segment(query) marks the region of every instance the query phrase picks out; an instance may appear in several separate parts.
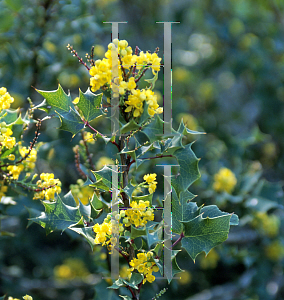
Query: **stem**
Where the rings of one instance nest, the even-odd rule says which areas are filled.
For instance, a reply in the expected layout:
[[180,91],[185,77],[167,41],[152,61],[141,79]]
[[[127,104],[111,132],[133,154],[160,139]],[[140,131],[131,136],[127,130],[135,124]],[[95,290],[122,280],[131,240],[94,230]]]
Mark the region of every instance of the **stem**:
[[[128,183],[128,166],[129,162],[127,158],[127,155],[123,153],[120,154],[122,169],[122,188],[124,188]],[[125,145],[125,137],[121,136],[119,144],[119,152],[120,150],[121,152]],[[129,207],[129,201],[128,196],[124,193],[122,194],[124,203],[124,207]]]
[[[106,137],[97,130],[90,125],[88,121],[86,121],[83,119],[81,120],[84,122],[85,126],[89,127],[89,128],[97,134],[101,135],[102,137]],[[120,151],[119,145],[114,141],[111,141],[112,144],[116,145],[119,151]]]
[[82,178],[87,179],[87,175],[84,173],[80,167],[80,158],[79,151],[79,147],[78,145],[73,148],[75,150],[73,150],[75,154],[75,166],[78,172]]
[[123,256],[128,263],[129,265],[129,260],[127,255],[124,254],[120,248],[113,248],[116,250]]
[[89,164],[93,171],[95,171],[95,168],[92,161],[92,157],[89,151],[87,143],[85,139],[84,140],[84,135],[82,131],[81,134],[84,145],[86,151],[87,157]]
[[184,233],[182,232],[179,237],[172,245],[172,250],[174,247],[174,246],[180,242],[184,236]]

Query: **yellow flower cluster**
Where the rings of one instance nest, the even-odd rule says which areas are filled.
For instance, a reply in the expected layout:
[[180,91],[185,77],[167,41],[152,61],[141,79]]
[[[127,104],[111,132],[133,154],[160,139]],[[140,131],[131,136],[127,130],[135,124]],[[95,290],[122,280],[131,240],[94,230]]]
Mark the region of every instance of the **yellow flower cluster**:
[[40,180],[37,181],[37,185],[39,189],[44,188],[46,188],[43,190],[35,193],[33,199],[44,199],[52,201],[54,198],[55,193],[61,193],[61,183],[59,179],[54,179],[54,174],[52,173],[42,173],[40,176]]
[[131,94],[128,96],[128,100],[124,103],[128,105],[124,112],[133,112],[133,116],[135,117],[139,117],[143,112],[143,104],[145,100],[149,106],[148,108],[148,112],[150,116],[152,116],[157,113],[158,114],[162,113],[163,112],[163,108],[159,107],[157,103],[157,97],[152,90],[148,89],[144,89],[140,90],[131,90]]
[[[23,299],[26,300],[33,300],[33,298],[31,296],[27,295],[23,296]],[[18,298],[14,298],[10,296],[9,295],[8,300],[20,300]]]
[[136,227],[142,226],[146,225],[148,221],[150,221],[154,220],[154,210],[150,207],[148,206],[150,205],[149,201],[147,201],[139,200],[139,203],[135,202],[137,201],[132,201],[130,204],[131,209],[127,209],[125,212],[125,217],[123,220],[123,224],[124,222],[125,226],[130,226],[132,223]]
[[[160,114],[163,110],[157,103],[157,96],[149,89],[138,90],[136,83],[139,79],[140,73],[146,66],[151,68],[154,74],[160,70],[160,62],[161,60],[156,53],[152,53],[140,51],[139,55],[133,55],[132,49],[126,40],[120,40],[116,39],[108,45],[108,50],[105,54],[105,58],[97,60],[95,61],[95,65],[91,68],[89,72],[92,77],[90,80],[91,90],[94,92],[101,88],[112,88],[111,78],[112,79],[113,52],[120,57],[117,59],[119,75],[117,82],[119,94],[115,94],[116,96],[128,94],[128,98],[125,102],[126,107],[125,112],[132,112],[134,117],[139,117],[143,112],[143,103],[147,102],[149,106],[148,111],[149,115]],[[134,68],[139,71],[137,75],[133,71]]]
[[[92,144],[96,143],[95,142],[94,137],[93,139],[93,134],[89,132],[84,131],[83,134],[83,135],[85,142]],[[80,142],[81,144],[81,141]]]
[[113,160],[105,156],[101,156],[97,162],[96,163],[96,169],[98,170],[102,169],[105,165],[110,165],[114,164]]
[[156,181],[156,176],[158,176],[154,173],[150,174],[143,175],[145,176],[143,178],[149,185],[148,189],[150,194],[154,193],[156,189],[157,182]]
[[77,182],[77,184],[72,184],[70,185],[70,189],[74,198],[78,205],[79,201],[78,200],[79,198],[82,203],[82,204],[87,205],[92,197],[95,189],[89,186],[84,186],[84,182],[82,179],[78,179]]
[[75,278],[84,278],[88,276],[90,274],[84,263],[81,259],[75,258],[69,258],[65,260],[64,260],[63,264],[59,265],[57,265],[54,269],[54,277],[58,280],[71,280]]
[[14,98],[10,96],[10,94],[8,93],[6,88],[5,87],[1,87],[0,90],[0,113],[1,111],[1,110],[5,109],[9,109],[11,104],[12,103],[14,102]]
[[274,240],[273,242],[265,247],[265,253],[268,258],[273,261],[278,261],[284,258],[284,245],[278,240]]
[[269,237],[274,237],[278,235],[281,221],[280,220],[277,216],[273,214],[269,215],[265,212],[257,212],[254,217],[254,218],[252,222],[253,227],[254,227],[260,231],[265,235]]
[[17,180],[18,179],[20,174],[24,169],[24,165],[23,164],[19,164],[17,165],[9,165],[7,168],[7,169],[11,175],[12,175],[13,179]]
[[208,254],[207,256],[201,256],[200,265],[201,268],[204,269],[215,269],[217,267],[220,257],[215,249],[213,248]]
[[158,266],[152,261],[150,261],[153,255],[153,252],[150,252],[146,253],[142,252],[137,254],[137,258],[132,259],[128,264],[132,267],[128,269],[127,270],[128,277],[131,277],[132,271],[137,270],[140,274],[144,275],[143,284],[147,281],[151,283],[155,280],[155,276],[151,274],[153,273],[151,272],[158,272],[159,270]]
[[13,131],[9,128],[6,127],[6,123],[5,122],[1,122],[0,125],[0,146],[4,147],[4,146],[8,148],[8,149],[12,149],[16,143],[16,141],[15,137],[11,137],[11,136],[13,133]]
[[213,189],[218,192],[226,192],[230,194],[231,194],[235,187],[237,183],[237,180],[234,174],[230,169],[226,168],[221,168],[218,173],[214,175],[214,178]]
[[7,192],[8,188],[8,187],[4,185],[4,181],[0,181],[0,200],[1,202],[1,198],[4,197],[6,192]]
[[93,226],[93,231],[96,233],[95,244],[100,244],[104,245],[106,244],[106,240],[111,238],[112,228],[112,223],[106,218],[102,224],[98,224],[98,223]]
[[[32,149],[29,155],[24,161],[24,165],[29,169],[34,169],[35,167],[35,163],[37,159],[37,153],[36,149]],[[23,158],[29,151],[29,148],[25,147],[20,147],[19,150],[20,153]]]

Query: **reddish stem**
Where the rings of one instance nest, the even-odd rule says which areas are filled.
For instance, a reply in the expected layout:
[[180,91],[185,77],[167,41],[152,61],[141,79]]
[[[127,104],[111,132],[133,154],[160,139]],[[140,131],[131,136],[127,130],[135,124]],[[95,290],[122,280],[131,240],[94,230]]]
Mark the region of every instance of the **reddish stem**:
[[174,246],[180,242],[184,236],[184,235],[183,231],[180,235],[180,237],[172,244],[172,248],[173,250]]

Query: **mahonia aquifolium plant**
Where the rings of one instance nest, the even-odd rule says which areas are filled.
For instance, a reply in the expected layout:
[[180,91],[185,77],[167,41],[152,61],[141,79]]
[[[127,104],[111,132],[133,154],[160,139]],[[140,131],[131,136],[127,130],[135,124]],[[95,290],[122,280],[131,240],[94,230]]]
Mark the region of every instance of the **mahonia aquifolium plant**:
[[[159,106],[157,96],[154,90],[161,64],[161,59],[158,55],[158,48],[152,53],[142,51],[137,47],[133,50],[125,40],[116,39],[110,43],[103,59],[94,60],[93,52],[86,55],[89,65],[81,59],[71,45],[66,46],[71,52],[86,68],[90,75],[90,88],[84,94],[80,89],[78,97],[72,99],[70,94],[66,94],[60,85],[57,90],[51,91],[36,90],[46,99],[37,108],[46,111],[47,119],[58,116],[62,124],[60,129],[71,132],[73,136],[80,134],[81,141],[73,148],[76,168],[80,177],[76,184],[70,186],[71,191],[62,197],[60,181],[52,174],[42,173],[37,181],[29,180],[25,177],[21,182],[21,176],[24,171],[29,175],[36,163],[36,143],[41,122],[37,120],[37,128],[34,139],[29,148],[22,146],[13,135],[13,124],[19,121],[7,117],[11,113],[7,104],[0,116],[2,140],[1,147],[1,195],[4,196],[10,183],[34,191],[33,199],[40,199],[45,207],[45,212],[32,213],[31,220],[41,225],[49,233],[55,230],[72,230],[84,237],[93,249],[99,245],[106,246],[109,255],[119,252],[121,264],[126,262],[125,277],[119,277],[109,288],[119,290],[124,300],[139,299],[142,286],[147,283],[153,283],[157,277],[164,277],[170,283],[174,276],[182,271],[175,260],[180,246],[185,249],[192,260],[203,251],[208,254],[211,249],[227,239],[230,225],[238,225],[238,217],[234,214],[220,211],[216,205],[200,206],[191,201],[195,197],[187,188],[200,177],[197,158],[191,148],[192,144],[183,144],[183,137],[188,134],[200,134],[190,129],[181,121],[178,128],[165,135],[164,130],[165,123],[160,117],[164,109]],[[159,209],[163,209],[163,203],[157,199],[158,189],[169,183],[171,187],[171,220],[160,219],[154,213]],[[150,169],[153,161],[168,164],[174,160],[179,165],[177,173],[170,177],[164,176],[165,183],[158,180],[164,169]],[[115,149],[112,157],[103,156],[94,162],[93,154],[102,143]],[[165,234],[163,229],[170,226],[174,241],[168,250],[164,242]],[[171,273],[165,271],[164,251],[171,251]],[[111,134],[107,124],[112,122],[120,125]],[[118,107],[113,107],[112,98],[118,98]],[[232,176],[228,189],[232,190],[235,184]],[[163,289],[153,299],[160,297],[167,290]],[[221,182],[223,174],[216,176],[216,182]],[[11,103],[11,99],[5,95],[6,103]],[[29,119],[34,106],[24,120]],[[113,114],[113,109],[118,109],[118,116]],[[141,165],[146,171],[141,175]],[[114,77],[115,67],[118,75]],[[216,183],[216,190],[221,190]],[[1,93],[5,96],[4,88]],[[96,122],[100,117],[100,123]]]

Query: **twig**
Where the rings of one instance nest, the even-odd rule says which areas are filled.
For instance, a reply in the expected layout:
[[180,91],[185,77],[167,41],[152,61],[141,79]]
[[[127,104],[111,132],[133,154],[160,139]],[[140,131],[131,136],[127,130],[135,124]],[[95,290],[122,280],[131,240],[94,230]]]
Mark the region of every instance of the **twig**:
[[92,157],[89,151],[87,143],[85,139],[84,140],[84,136],[83,132],[81,132],[82,138],[84,145],[84,146],[86,150],[87,158],[91,168],[92,168],[93,171],[95,171],[95,168],[92,161]]
[[75,154],[75,166],[78,172],[81,176],[82,177],[85,179],[87,179],[87,175],[84,173],[80,167],[80,160],[79,149],[78,145],[74,147],[73,150]]
[[78,61],[79,59],[80,64],[84,65],[89,72],[90,69],[87,65],[83,60],[84,59],[80,58],[76,51],[72,48],[74,47],[69,44],[66,46],[69,51],[70,49],[70,52],[73,53],[74,58],[75,57],[77,57]]

